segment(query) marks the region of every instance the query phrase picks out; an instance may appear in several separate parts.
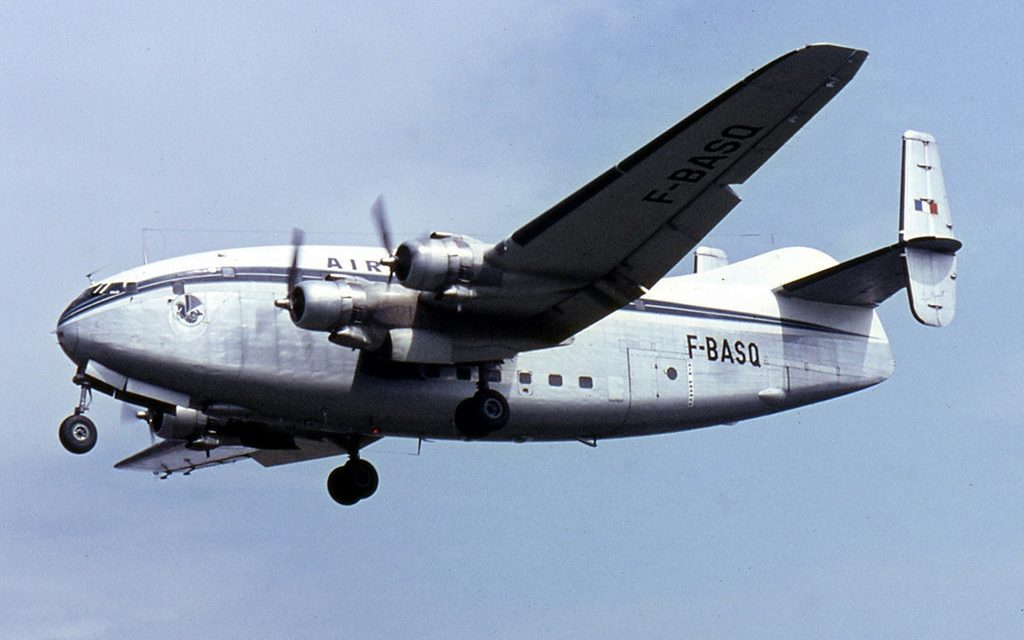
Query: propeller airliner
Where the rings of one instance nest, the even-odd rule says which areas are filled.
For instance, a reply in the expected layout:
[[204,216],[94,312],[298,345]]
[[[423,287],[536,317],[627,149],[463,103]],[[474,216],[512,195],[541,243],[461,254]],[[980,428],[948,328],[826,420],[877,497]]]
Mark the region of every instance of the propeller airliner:
[[[81,400],[59,429],[60,440],[71,453],[86,453],[95,445],[98,430],[86,414],[93,389],[135,406],[159,441],[115,466],[167,475],[249,458],[266,467],[342,454],[348,458],[326,480],[330,497],[346,506],[371,496],[378,487],[378,474],[362,450],[384,437],[524,442],[578,440],[592,445],[603,439],[672,432],[735,422],[814,403],[876,385],[893,374],[892,352],[875,307],[906,287],[912,313],[924,325],[946,326],[955,314],[956,253],[962,244],[955,238],[935,138],[923,132],[904,132],[899,237],[889,246],[842,263],[812,248],[784,248],[731,264],[722,250],[697,245],[741,201],[730,185],[742,184],[854,77],[868,53],[826,43],[797,49],[767,64],[575,192],[493,245],[457,233],[437,232],[393,246],[382,200],[371,208],[384,247],[307,246],[297,230],[291,245],[223,250],[147,263],[93,284],[71,303],[59,318],[57,341],[75,365]],[[691,250],[695,264],[692,275],[664,277]]]

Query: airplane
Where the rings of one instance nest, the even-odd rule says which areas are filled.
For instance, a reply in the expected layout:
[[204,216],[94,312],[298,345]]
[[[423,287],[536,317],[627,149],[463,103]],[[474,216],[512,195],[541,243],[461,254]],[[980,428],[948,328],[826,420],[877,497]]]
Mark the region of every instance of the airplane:
[[[811,248],[783,248],[730,264],[724,251],[698,244],[741,201],[731,186],[743,183],[854,77],[868,53],[832,44],[815,44],[788,53],[764,66],[549,209],[493,245],[457,233],[437,232],[393,246],[383,201],[370,208],[384,247],[307,246],[296,229],[291,245],[220,250],[148,263],[91,284],[58,319],[57,342],[76,366],[79,405],[59,426],[60,441],[72,454],[88,453],[96,443],[97,429],[86,415],[94,389],[136,407],[158,443],[114,465],[166,476],[250,458],[266,467],[332,456],[348,456],[327,478],[328,494],[339,504],[353,505],[375,493],[380,477],[361,451],[383,437],[515,442],[576,440],[595,447],[599,440],[664,433],[732,423],[841,396],[881,383],[893,374],[893,355],[875,307],[905,287],[913,316],[924,325],[947,326],[955,313],[956,253],[963,244],[955,238],[935,137],[914,130],[903,133],[899,236],[895,243],[843,263]],[[693,274],[664,277],[689,252],[694,251]]]

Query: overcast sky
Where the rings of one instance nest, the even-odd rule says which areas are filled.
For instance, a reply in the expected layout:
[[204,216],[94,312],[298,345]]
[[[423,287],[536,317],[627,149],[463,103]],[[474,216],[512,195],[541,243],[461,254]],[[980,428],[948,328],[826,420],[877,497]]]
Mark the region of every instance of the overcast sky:
[[[5,440],[0,450],[0,637],[17,639],[172,638],[350,638],[1019,637],[1024,633],[1024,404],[1020,317],[1022,78],[1019,58],[1024,17],[1018,3],[779,3],[633,3],[422,3],[167,3],[0,3],[0,216],[6,321],[0,345]],[[110,467],[150,443],[144,426],[122,423],[116,401],[98,396],[90,413],[101,429],[98,447],[87,456],[70,456],[57,443],[56,427],[77,401],[72,368],[51,335],[60,310],[87,285],[86,273],[110,274],[142,262],[144,238],[153,258],[232,245],[286,243],[292,226],[305,227],[310,242],[374,244],[368,209],[377,194],[386,193],[399,239],[439,228],[496,240],[542,211],[755,69],[786,51],[820,40],[864,48],[871,54],[854,81],[739,191],[744,201],[708,240],[737,259],[783,245],[814,245],[843,260],[892,242],[897,230],[901,131],[931,131],[939,142],[962,253],[955,325],[938,331],[916,324],[901,293],[881,308],[898,364],[890,382],[851,397],[729,427],[599,444],[428,443],[417,458],[413,441],[389,440],[367,451],[383,478],[376,496],[348,510],[331,503],[323,484],[336,459],[267,470],[248,461],[164,481]]]

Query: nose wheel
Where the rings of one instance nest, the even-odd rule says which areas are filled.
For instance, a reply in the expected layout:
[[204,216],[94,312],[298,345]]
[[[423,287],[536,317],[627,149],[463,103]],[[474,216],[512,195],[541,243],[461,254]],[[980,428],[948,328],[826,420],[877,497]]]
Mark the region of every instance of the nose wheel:
[[97,439],[97,432],[95,424],[86,416],[79,414],[74,414],[64,419],[59,428],[59,440],[66,450],[74,454],[84,454],[88,452],[95,446]]
[[86,384],[80,383],[81,390],[79,403],[73,414],[64,419],[61,423],[58,432],[59,440],[66,450],[74,454],[84,454],[90,451],[95,446],[97,439],[97,430],[93,421],[84,415],[91,402],[91,388]]

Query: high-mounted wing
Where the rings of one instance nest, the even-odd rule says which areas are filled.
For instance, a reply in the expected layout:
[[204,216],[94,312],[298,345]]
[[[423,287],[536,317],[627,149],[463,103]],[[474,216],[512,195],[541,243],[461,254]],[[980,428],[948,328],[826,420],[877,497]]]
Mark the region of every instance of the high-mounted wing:
[[741,200],[728,185],[742,183],[786,142],[854,76],[868,54],[864,51],[821,43],[793,51],[764,66],[600,176],[512,234],[486,253],[486,264],[502,273],[503,284],[486,294],[463,302],[463,311],[531,319],[530,325],[552,341],[564,339],[641,295],[681,259]]

